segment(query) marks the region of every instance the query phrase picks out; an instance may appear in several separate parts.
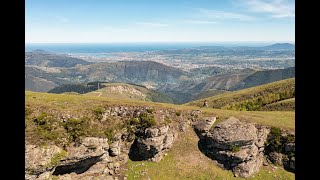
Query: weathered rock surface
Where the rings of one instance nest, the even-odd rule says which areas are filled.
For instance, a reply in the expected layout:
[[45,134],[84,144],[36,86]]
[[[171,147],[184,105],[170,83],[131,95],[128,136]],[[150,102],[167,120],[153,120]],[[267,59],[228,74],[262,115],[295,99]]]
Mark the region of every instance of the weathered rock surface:
[[212,116],[214,117],[206,117],[199,121],[194,124],[194,127],[197,133],[199,134],[203,133],[207,133],[211,128],[214,123],[215,123],[217,116]]
[[[106,138],[85,137],[79,146],[72,145],[66,148],[66,152],[62,155],[63,150],[57,146],[51,145],[44,147],[39,147],[32,145],[27,145],[25,154],[26,160],[26,179],[45,179],[52,175],[62,175],[68,174],[72,173],[76,174],[80,174],[86,171],[91,168],[95,164],[108,158],[108,150],[109,146]],[[54,164],[53,162],[53,158],[56,158]],[[62,154],[58,157],[54,157],[60,154]],[[69,177],[66,175],[66,180]]]
[[51,166],[51,160],[54,156],[62,151],[62,149],[54,145],[49,145],[45,147],[41,147],[33,145],[26,145],[25,150],[25,164],[26,176],[30,176],[30,179],[32,175],[33,175],[37,176],[46,171],[52,170],[53,166],[52,164]]
[[283,164],[283,154],[281,153],[276,152],[272,152],[269,154],[269,158],[273,164],[279,165],[282,166]]
[[247,178],[259,170],[262,164],[263,160],[263,153],[264,147],[263,143],[266,139],[269,131],[266,127],[262,126],[256,126],[252,123],[241,122],[237,118],[232,117],[216,125],[215,127],[208,130],[209,125],[198,124],[194,127],[197,131],[201,132],[200,136],[201,140],[200,142],[202,150],[210,157],[214,158],[219,163],[226,169],[232,169],[236,177],[237,176]]
[[[275,143],[273,142],[275,141],[271,141],[266,148],[266,153],[265,151],[266,156],[272,163],[277,165],[282,166],[287,170],[291,172],[295,172],[295,137],[294,132],[289,132],[285,130],[281,130],[281,132],[280,137],[276,137],[280,139],[280,140]],[[269,138],[274,139],[276,135],[272,135],[270,132],[271,137]]]
[[134,158],[141,160],[147,160],[159,162],[162,158],[165,152],[170,148],[171,148],[176,137],[175,133],[169,129],[169,126],[162,126],[164,127],[152,128],[147,128],[143,136],[138,138],[132,151],[135,151],[134,155],[133,153]]
[[68,155],[60,161],[60,165],[56,167],[54,172],[52,173],[55,175],[68,173],[75,172],[78,174],[82,173],[88,169],[94,164],[102,160],[101,158],[103,155],[108,153],[107,149],[108,151],[109,146],[106,138],[85,137],[87,138],[84,138],[81,145],[79,146],[75,146],[75,145],[67,147],[67,149]]

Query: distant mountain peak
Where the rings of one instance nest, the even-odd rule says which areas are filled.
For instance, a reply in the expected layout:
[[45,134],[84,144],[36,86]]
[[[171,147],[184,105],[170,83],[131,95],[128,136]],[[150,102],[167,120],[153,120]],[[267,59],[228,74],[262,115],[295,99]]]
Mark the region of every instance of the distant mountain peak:
[[294,50],[295,46],[294,44],[288,43],[277,43],[267,46],[263,47],[264,49],[279,50],[285,50],[283,49],[288,50]]
[[42,49],[36,49],[31,52],[41,54],[46,54],[50,53],[53,54],[53,53],[46,51]]

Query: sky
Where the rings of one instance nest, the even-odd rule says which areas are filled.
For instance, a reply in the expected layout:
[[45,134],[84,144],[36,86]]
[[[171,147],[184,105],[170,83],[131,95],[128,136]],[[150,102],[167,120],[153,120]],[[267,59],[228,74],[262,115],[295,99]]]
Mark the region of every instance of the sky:
[[25,23],[25,43],[115,43],[138,42],[295,42],[295,0],[26,0]]

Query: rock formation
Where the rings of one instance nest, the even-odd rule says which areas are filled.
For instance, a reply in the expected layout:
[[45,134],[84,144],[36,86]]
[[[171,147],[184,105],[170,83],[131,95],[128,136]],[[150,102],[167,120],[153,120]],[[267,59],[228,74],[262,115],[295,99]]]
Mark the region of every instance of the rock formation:
[[263,161],[263,157],[264,143],[267,138],[269,131],[267,127],[261,126],[256,126],[252,123],[248,123],[242,122],[237,119],[232,117],[218,124],[214,128],[208,129],[210,123],[206,122],[207,121],[199,122],[195,127],[196,131],[200,132],[200,143],[202,151],[210,157],[217,161],[220,165],[226,169],[231,169],[236,176],[247,178],[253,174],[259,171]]
[[132,155],[133,159],[140,160],[146,160],[158,162],[161,160],[164,154],[168,149],[172,147],[175,138],[176,138],[177,134],[173,132],[169,129],[169,126],[162,126],[164,127],[151,128],[147,128],[143,136],[138,138],[138,139],[135,143],[132,149]]

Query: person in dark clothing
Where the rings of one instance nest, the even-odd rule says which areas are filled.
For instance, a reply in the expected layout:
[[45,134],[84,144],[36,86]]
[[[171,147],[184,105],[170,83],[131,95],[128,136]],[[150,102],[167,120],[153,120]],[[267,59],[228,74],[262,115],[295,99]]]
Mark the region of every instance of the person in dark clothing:
[[208,107],[207,102],[207,100],[204,100],[203,107]]

